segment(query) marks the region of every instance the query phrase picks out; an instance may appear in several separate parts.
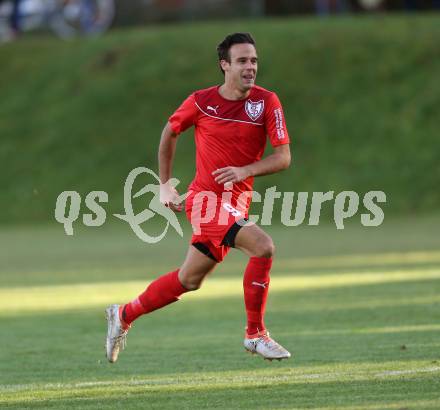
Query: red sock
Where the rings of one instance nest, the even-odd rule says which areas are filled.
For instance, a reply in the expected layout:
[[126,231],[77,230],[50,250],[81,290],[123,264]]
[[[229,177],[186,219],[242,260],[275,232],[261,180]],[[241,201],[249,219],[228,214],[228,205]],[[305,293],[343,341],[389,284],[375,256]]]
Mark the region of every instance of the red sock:
[[269,274],[272,263],[272,258],[256,257],[251,257],[245,271],[243,280],[244,296],[245,304],[247,315],[247,334],[252,335],[257,333],[261,333],[265,331],[264,316],[270,278]]
[[121,310],[122,320],[128,325],[129,325],[140,316],[142,315],[163,307],[180,299],[179,296],[188,291],[180,282],[178,278],[178,274],[179,270],[175,270],[160,277],[153,281],[142,294],[132,301],[126,304]]

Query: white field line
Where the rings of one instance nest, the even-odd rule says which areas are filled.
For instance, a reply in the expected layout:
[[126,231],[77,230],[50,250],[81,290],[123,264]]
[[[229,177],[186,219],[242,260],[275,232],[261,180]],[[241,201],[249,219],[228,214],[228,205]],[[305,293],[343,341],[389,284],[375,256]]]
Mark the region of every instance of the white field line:
[[175,386],[182,385],[180,387],[211,384],[221,385],[242,384],[248,385],[275,382],[297,382],[314,380],[321,381],[348,380],[362,380],[374,378],[389,378],[400,376],[440,372],[440,367],[425,367],[411,369],[376,372],[372,370],[359,371],[355,372],[332,372],[278,375],[269,376],[267,375],[229,375],[197,376],[191,375],[150,379],[106,381],[90,381],[74,383],[18,384],[0,386],[0,393],[13,393],[27,391],[47,391],[70,390],[101,387],[109,387],[116,386],[120,387],[141,386],[158,387]]
[[375,373],[375,377],[382,377],[395,376],[411,374],[418,373],[423,373],[436,372],[440,370],[440,367],[428,367],[415,372],[413,369],[384,371],[379,373]]

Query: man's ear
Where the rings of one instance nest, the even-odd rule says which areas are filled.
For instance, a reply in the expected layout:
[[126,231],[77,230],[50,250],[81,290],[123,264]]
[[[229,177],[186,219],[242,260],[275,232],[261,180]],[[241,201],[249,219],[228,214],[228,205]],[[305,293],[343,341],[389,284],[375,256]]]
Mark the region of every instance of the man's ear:
[[229,67],[230,63],[228,61],[224,60],[220,60],[220,67],[225,71],[226,71],[226,67]]

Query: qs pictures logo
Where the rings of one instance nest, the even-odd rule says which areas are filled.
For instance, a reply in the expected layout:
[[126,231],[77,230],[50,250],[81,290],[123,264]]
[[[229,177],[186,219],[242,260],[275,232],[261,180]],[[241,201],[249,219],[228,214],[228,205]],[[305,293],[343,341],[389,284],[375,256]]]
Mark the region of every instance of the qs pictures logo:
[[[224,212],[231,214],[247,224],[258,223],[263,226],[271,225],[275,210],[274,204],[276,200],[281,201],[280,221],[284,226],[293,227],[306,223],[311,226],[319,225],[321,212],[326,202],[333,210],[333,219],[337,229],[345,229],[345,221],[360,214],[360,223],[366,227],[380,226],[384,222],[385,215],[381,205],[388,201],[384,191],[369,191],[364,194],[359,194],[354,191],[344,191],[337,193],[333,191],[319,192],[278,192],[276,186],[268,188],[263,195],[255,191],[241,192],[235,202],[242,205],[248,203],[249,197],[254,202],[262,203],[261,215],[247,215],[247,206],[243,209],[237,209],[230,202],[232,198],[232,187],[226,188],[223,192],[203,191],[194,194],[190,221],[195,233],[199,233],[201,225],[213,221],[218,212],[223,212],[216,223],[220,225],[228,223],[228,217]],[[147,243],[156,243],[163,239],[171,226],[182,237],[183,232],[178,219],[173,210],[162,204],[160,200],[161,183],[159,177],[147,167],[139,167],[132,170],[127,177],[124,186],[124,213],[112,215],[127,223],[138,238]],[[74,235],[73,223],[79,219],[82,199],[78,191],[64,191],[57,198],[55,210],[55,219],[62,224],[67,235]],[[107,213],[102,204],[109,202],[109,195],[104,191],[92,191],[85,196],[85,205],[91,212],[82,214],[82,223],[89,227],[103,225],[107,218]],[[157,235],[149,235],[145,229],[146,223],[157,215],[165,221],[162,232]],[[136,214],[132,200],[148,195],[150,199],[145,208]],[[135,181],[142,175],[153,179],[153,183],[149,183],[133,194]],[[172,178],[165,184],[174,189],[179,183],[179,179]],[[175,199],[176,203],[182,203],[192,192],[190,191]],[[202,212],[204,203],[207,209]],[[297,201],[294,207],[294,196]]]

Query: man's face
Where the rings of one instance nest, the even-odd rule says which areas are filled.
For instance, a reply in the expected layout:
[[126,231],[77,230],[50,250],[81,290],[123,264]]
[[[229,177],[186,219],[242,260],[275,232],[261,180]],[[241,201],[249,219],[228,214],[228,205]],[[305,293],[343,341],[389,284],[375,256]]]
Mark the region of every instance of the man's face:
[[254,85],[257,72],[257,55],[254,45],[245,43],[246,44],[234,44],[229,50],[230,62],[223,60],[221,61],[221,65],[225,73],[225,81],[233,84],[242,91],[247,91]]

